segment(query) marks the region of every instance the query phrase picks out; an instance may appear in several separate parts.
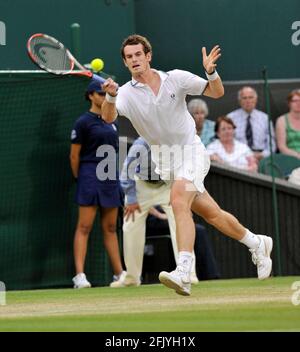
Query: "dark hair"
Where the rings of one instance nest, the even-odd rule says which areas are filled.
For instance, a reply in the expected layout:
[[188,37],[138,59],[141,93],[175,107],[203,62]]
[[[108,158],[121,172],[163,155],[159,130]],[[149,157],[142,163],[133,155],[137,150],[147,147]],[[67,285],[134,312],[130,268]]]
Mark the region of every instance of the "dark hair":
[[90,98],[89,97],[90,94],[93,94],[89,92],[85,92],[85,99],[90,102],[91,102]]
[[121,55],[123,59],[125,59],[124,50],[125,46],[132,45],[136,45],[141,44],[143,45],[143,49],[145,54],[150,53],[148,52],[152,53],[152,47],[150,43],[147,38],[137,34],[135,34],[128,36],[123,42],[121,48]]
[[231,118],[230,118],[226,116],[221,116],[217,118],[215,126],[215,132],[216,136],[222,122],[225,122],[229,124],[233,127],[234,130],[236,127],[234,123]]
[[[90,99],[89,96],[94,94],[95,92],[96,91],[92,91],[90,92],[86,91],[85,94],[85,99],[90,102],[92,101]],[[104,92],[98,92],[96,93],[103,96],[107,93]]]
[[289,104],[294,97],[296,95],[300,97],[300,89],[295,89],[289,93],[287,97],[287,101]]

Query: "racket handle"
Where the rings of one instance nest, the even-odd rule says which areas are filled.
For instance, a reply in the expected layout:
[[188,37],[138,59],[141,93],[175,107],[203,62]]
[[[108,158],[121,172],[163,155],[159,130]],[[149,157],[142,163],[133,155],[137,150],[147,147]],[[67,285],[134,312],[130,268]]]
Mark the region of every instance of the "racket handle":
[[105,79],[95,74],[93,74],[91,78],[92,79],[96,81],[101,85],[106,81]]
[[[107,80],[95,74],[93,74],[91,78],[93,80],[97,81],[100,85],[105,84],[103,83]],[[118,92],[119,87],[117,83],[117,86],[116,91]]]

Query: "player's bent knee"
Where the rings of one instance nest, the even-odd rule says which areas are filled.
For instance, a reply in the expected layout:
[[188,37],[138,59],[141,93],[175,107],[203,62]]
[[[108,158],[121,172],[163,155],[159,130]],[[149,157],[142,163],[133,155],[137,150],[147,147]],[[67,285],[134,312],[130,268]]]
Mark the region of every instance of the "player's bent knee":
[[179,213],[186,212],[190,212],[190,208],[188,203],[184,200],[180,198],[176,198],[171,200],[171,205],[174,213],[176,213],[181,212]]

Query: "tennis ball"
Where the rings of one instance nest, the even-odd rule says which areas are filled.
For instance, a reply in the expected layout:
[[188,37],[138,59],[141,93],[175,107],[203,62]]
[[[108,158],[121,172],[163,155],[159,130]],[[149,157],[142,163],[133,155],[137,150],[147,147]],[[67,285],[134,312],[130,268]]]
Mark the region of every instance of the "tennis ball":
[[93,71],[98,72],[102,70],[104,66],[104,64],[103,60],[99,58],[96,58],[91,61],[91,69],[92,67]]

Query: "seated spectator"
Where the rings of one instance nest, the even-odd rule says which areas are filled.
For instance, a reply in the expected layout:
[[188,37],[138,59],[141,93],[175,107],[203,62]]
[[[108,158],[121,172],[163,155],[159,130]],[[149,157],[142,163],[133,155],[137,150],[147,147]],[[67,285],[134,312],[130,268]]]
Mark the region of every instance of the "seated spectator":
[[197,98],[189,101],[187,107],[189,112],[195,120],[197,133],[200,136],[202,143],[206,146],[214,140],[215,136],[214,130],[215,122],[208,119],[207,118],[209,112],[208,107],[205,101],[201,99]]
[[[248,145],[253,152],[258,162],[259,160],[270,155],[269,130],[269,123],[267,114],[256,109],[257,101],[258,98],[257,93],[253,88],[247,86],[240,89],[238,93],[238,98],[241,108],[240,108],[226,115],[231,118],[236,127],[236,132],[235,137],[238,141]],[[276,146],[273,125],[271,129],[272,141],[272,149],[274,153],[276,150]]]
[[300,159],[300,89],[292,91],[287,97],[289,112],[281,116],[277,119],[276,126],[276,134],[279,151],[284,154],[288,155],[293,156]]
[[228,116],[222,116],[217,119],[215,130],[217,139],[213,142],[207,146],[207,150],[210,156],[212,161],[214,161],[228,164],[231,166],[250,171],[257,171],[257,163],[256,159],[253,154],[253,153],[247,145],[235,140],[234,135],[236,126]]

